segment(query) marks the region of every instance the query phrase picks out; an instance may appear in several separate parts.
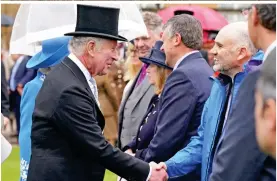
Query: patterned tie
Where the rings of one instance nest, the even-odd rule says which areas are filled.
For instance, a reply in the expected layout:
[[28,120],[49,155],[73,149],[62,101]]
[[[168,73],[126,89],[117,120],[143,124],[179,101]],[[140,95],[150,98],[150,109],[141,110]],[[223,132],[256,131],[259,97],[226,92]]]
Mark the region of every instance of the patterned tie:
[[91,84],[89,84],[89,85],[94,96],[96,101],[97,101],[98,106],[100,107],[100,104],[98,100],[98,94],[97,85],[95,79],[93,79],[92,76],[90,80],[89,80]]
[[143,64],[142,70],[140,74],[137,82],[135,87],[139,86],[144,79],[146,75],[147,64]]

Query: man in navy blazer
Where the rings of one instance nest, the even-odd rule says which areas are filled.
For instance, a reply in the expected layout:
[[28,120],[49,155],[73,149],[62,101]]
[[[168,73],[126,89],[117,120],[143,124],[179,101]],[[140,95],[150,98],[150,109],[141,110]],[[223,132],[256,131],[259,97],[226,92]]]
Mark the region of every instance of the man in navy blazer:
[[10,110],[14,110],[16,118],[17,124],[17,129],[19,135],[20,127],[20,104],[21,96],[23,89],[24,85],[35,77],[35,70],[25,68],[28,61],[31,57],[17,54],[13,54],[11,58],[15,61],[15,65],[13,66],[11,75],[10,80]]
[[[271,181],[276,180],[276,161],[259,150],[255,135],[255,125],[254,112],[255,102],[254,98],[256,82],[260,74],[260,69],[249,74],[241,85],[237,95],[237,100],[228,118],[217,148],[213,162],[212,171],[209,180],[212,181]],[[248,16],[248,30],[251,39],[256,48],[261,49],[265,52],[264,61],[268,59],[272,59],[276,60],[276,4],[257,4],[252,6]]]
[[[161,93],[159,110],[160,110],[157,120],[155,133],[146,153],[145,160],[149,162],[152,161],[158,162],[167,160],[173,156],[178,151],[188,144],[192,136],[196,135],[198,126],[199,126],[203,107],[210,94],[211,86],[211,82],[208,78],[214,73],[199,51],[202,45],[202,28],[200,22],[192,16],[188,15],[177,15],[172,18],[165,24],[162,39],[164,43],[161,49],[166,53],[166,62],[170,67],[174,67],[173,72],[169,75],[162,93]],[[184,179],[189,180],[193,180],[194,181],[199,179],[199,175],[193,172]]]

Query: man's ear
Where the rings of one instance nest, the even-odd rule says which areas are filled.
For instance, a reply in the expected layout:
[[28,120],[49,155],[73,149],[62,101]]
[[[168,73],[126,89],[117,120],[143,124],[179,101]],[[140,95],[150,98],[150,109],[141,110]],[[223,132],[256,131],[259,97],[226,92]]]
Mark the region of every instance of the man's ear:
[[89,55],[93,57],[94,57],[95,51],[95,47],[96,45],[94,41],[89,41],[86,46],[86,49]]
[[176,33],[172,38],[174,42],[174,45],[177,46],[181,44],[182,40],[182,38],[180,34],[178,33]]
[[245,62],[245,57],[249,56],[249,53],[245,47],[243,47],[238,50],[238,55],[237,60],[239,64],[244,64]]
[[255,6],[252,6],[252,13],[250,14],[251,18],[251,21],[254,21],[252,22],[254,25],[258,25],[260,20],[259,19],[257,9]]

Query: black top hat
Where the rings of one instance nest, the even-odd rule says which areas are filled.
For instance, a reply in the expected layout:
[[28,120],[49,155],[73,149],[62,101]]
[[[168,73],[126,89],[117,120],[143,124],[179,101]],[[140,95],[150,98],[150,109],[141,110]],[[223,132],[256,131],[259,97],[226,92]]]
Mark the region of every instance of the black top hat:
[[163,44],[163,42],[161,41],[156,41],[156,42],[149,55],[145,57],[139,57],[140,60],[144,63],[149,64],[153,64],[164,67],[165,68],[172,69],[170,70],[174,69],[165,64],[166,57],[164,52],[160,50],[160,49]]
[[127,39],[123,37],[118,35],[118,24],[119,14],[120,10],[115,8],[101,7],[95,6],[81,5],[77,5],[77,20],[75,32],[66,33],[65,35],[70,36],[85,36],[98,37],[108,39],[124,41],[127,41]]

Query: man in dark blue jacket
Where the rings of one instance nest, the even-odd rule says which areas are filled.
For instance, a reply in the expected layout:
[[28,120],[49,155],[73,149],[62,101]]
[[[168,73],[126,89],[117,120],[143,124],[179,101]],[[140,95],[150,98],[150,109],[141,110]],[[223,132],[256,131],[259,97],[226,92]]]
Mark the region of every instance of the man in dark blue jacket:
[[[206,101],[210,94],[211,86],[211,82],[208,78],[214,73],[198,50],[201,48],[202,42],[202,28],[200,22],[192,16],[188,15],[177,15],[170,19],[164,27],[164,32],[162,36],[162,40],[164,43],[161,49],[163,49],[166,55],[166,62],[170,67],[174,67],[173,72],[169,75],[162,93],[161,93],[159,110],[160,110],[157,120],[155,133],[146,153],[145,160],[149,162],[153,161],[157,162],[169,160],[174,154],[187,145],[191,137],[196,135],[200,122],[202,110]],[[193,172],[184,179],[194,181],[199,179],[199,175]]]
[[25,68],[28,61],[31,57],[29,56],[20,55],[16,54],[12,54],[12,58],[15,62],[15,64],[12,69],[11,77],[10,78],[10,109],[14,111],[17,123],[17,130],[19,135],[20,127],[20,106],[21,96],[23,89],[24,85],[35,77],[35,70]]

